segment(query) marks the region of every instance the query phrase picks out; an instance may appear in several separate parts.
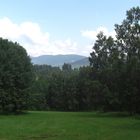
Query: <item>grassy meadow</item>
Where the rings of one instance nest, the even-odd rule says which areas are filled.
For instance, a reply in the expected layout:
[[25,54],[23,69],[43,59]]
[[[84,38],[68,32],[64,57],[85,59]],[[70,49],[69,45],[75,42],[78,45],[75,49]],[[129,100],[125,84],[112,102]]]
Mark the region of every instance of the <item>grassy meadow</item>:
[[107,113],[107,114],[88,112],[40,112],[34,111],[36,112],[30,112],[26,114],[22,115],[11,115],[7,116],[3,115],[0,116],[0,140],[140,140],[140,118],[138,117],[122,116],[115,114],[111,113],[111,114]]

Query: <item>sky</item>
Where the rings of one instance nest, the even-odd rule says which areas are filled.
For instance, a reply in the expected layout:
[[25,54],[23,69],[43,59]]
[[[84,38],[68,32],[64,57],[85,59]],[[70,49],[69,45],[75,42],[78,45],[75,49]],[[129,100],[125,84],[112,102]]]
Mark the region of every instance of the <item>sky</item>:
[[8,39],[14,42],[17,42],[25,48],[29,56],[51,55],[64,54],[77,54],[87,56],[89,56],[92,51],[93,45],[96,39],[97,34],[102,31],[108,36],[110,35],[115,37],[114,24],[120,24],[126,16],[126,11],[135,6],[140,6],[140,0],[0,0],[0,37]]

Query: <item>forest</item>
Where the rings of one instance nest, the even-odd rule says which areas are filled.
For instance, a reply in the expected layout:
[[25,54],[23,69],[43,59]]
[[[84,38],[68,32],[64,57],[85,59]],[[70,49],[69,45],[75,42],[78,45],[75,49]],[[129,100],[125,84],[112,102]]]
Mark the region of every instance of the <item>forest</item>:
[[93,53],[92,51],[89,58],[90,66],[84,67],[77,69],[72,69],[70,64],[64,64],[62,69],[45,65],[34,65],[35,81],[32,86],[30,90],[31,95],[28,102],[30,110],[50,110],[73,111],[91,111],[95,110],[104,111],[114,111],[127,112],[131,114],[140,113],[140,7],[130,9],[126,14],[126,17],[120,25],[119,24],[115,24],[116,38],[106,36],[102,31],[97,35],[97,39],[93,47]]
[[140,7],[133,7],[126,13],[126,17],[121,24],[115,24],[116,37],[106,36],[102,31],[97,35],[97,39],[93,46],[93,50],[90,54],[89,58],[90,66],[84,67],[77,69],[72,69],[71,64],[64,64],[61,69],[58,67],[54,67],[47,65],[32,65],[29,57],[26,52],[18,43],[14,43],[2,38],[0,40],[0,111],[3,112],[20,112],[26,110],[46,110],[69,111],[99,111],[108,112],[112,111],[123,112],[127,112],[132,115],[140,112]]

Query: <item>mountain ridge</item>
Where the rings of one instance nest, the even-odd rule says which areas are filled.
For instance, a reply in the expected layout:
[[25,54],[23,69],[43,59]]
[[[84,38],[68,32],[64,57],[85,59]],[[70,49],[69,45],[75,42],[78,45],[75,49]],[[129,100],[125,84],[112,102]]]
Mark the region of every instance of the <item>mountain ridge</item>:
[[[88,57],[80,55],[72,54],[64,55],[58,54],[60,55],[43,55],[36,57],[31,57],[31,61],[33,64],[42,65],[44,64],[54,66],[61,66],[65,63],[68,63],[75,67],[83,66],[85,63],[85,59],[89,58]],[[77,63],[80,62],[80,64]],[[83,59],[83,64],[82,62]]]

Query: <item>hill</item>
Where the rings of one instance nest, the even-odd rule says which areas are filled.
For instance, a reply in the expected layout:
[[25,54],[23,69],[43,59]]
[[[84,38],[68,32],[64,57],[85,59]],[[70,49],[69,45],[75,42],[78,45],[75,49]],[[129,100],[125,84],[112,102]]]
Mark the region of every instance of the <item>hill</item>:
[[85,58],[84,58],[80,60],[76,61],[72,63],[71,64],[73,68],[78,68],[84,66],[89,66],[90,65],[89,58],[87,57]]
[[31,57],[31,60],[33,64],[36,64],[41,65],[45,64],[53,66],[61,66],[65,63],[67,63],[71,64],[75,66],[84,65],[85,61],[87,61],[87,57],[79,55],[43,55],[41,56],[35,57]]

